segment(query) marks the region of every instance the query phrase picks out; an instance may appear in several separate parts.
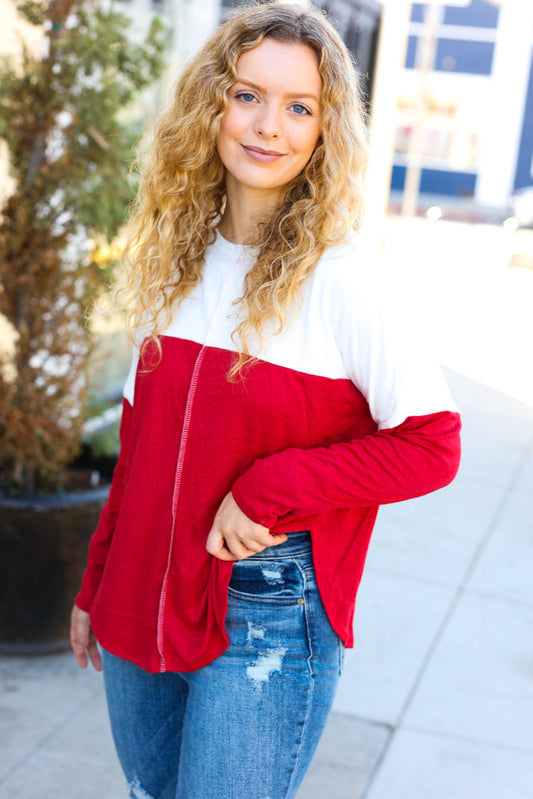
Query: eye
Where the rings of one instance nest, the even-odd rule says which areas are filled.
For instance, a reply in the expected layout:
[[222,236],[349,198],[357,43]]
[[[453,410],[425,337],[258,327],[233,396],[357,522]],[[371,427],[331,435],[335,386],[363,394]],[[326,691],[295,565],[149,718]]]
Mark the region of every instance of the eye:
[[241,100],[246,103],[250,103],[254,101],[255,100],[255,96],[250,92],[238,92],[235,96],[236,98]]
[[310,110],[304,105],[301,103],[293,103],[291,107],[291,108],[295,114],[303,116],[306,115],[312,115]]

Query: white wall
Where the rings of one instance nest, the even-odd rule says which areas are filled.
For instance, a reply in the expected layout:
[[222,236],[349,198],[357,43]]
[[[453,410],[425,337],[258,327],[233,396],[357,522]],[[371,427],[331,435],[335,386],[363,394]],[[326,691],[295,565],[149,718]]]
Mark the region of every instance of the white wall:
[[397,101],[407,45],[411,5],[410,0],[384,0],[377,53],[370,124],[370,148],[367,175],[368,188],[364,227],[365,232],[372,238],[379,229],[386,211],[388,201],[393,160],[397,110]]
[[171,46],[167,57],[168,65],[165,74],[165,85],[172,84],[184,62],[203,45],[209,36],[216,28],[220,19],[220,0],[167,0],[165,7],[168,21],[172,31]]
[[524,109],[529,76],[533,41],[532,32],[533,16],[510,8],[501,8],[491,79],[491,101],[487,104],[485,117],[482,122],[479,155],[479,174],[476,190],[476,199],[480,204],[498,207],[506,205],[513,186],[523,121]]

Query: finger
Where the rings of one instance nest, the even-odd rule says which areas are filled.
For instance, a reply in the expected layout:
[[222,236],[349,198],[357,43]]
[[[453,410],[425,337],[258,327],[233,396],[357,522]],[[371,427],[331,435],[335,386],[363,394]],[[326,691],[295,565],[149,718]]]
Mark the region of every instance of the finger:
[[260,542],[254,539],[241,539],[241,543],[250,553],[255,554],[259,553],[263,551],[268,547]]
[[95,637],[93,635],[93,639],[90,643],[88,647],[88,652],[91,663],[95,670],[99,672],[102,671],[102,661],[97,642]]
[[218,553],[220,549],[224,548],[225,544],[224,539],[220,533],[216,529],[212,528],[208,535],[206,542],[206,549],[209,554],[214,555]]
[[[262,549],[249,549],[246,545],[241,542],[237,536],[228,534],[225,538],[217,529],[212,528],[208,536],[206,543],[206,550],[212,555],[222,560],[229,561],[240,560],[251,556]],[[261,544],[257,544],[258,547],[264,548]]]
[[225,545],[225,541],[221,534],[213,528],[212,528],[208,536],[206,543],[206,551],[213,556],[224,561],[234,561],[235,559]]
[[[70,640],[76,661],[81,668],[86,668],[88,664],[87,652],[92,646],[96,648],[96,638],[91,628],[90,618],[88,613],[79,609],[75,604],[71,614]],[[99,657],[99,651],[95,656],[95,661],[98,665]]]
[[262,531],[253,537],[240,537],[238,541],[253,553],[258,553],[264,551],[264,549],[287,542],[287,535],[283,534],[271,534],[267,531]]
[[79,666],[83,669],[87,667],[88,663],[86,651],[86,647],[82,644],[78,642],[71,637],[71,646],[76,660]]
[[234,560],[241,560],[251,556],[251,555],[256,554],[255,550],[250,549],[241,539],[234,535],[230,536],[229,535],[225,537],[225,545],[232,555]]
[[227,548],[224,547],[217,551],[218,552],[211,553],[214,557],[223,561],[230,562],[234,562],[236,559],[232,554]]
[[268,546],[276,546],[280,544],[284,543],[288,540],[288,536],[285,534],[273,534],[275,535],[270,535],[271,542]]
[[70,640],[71,645],[76,661],[81,668],[86,668],[88,664],[86,652],[87,644],[82,635],[81,636],[76,626],[71,627]]

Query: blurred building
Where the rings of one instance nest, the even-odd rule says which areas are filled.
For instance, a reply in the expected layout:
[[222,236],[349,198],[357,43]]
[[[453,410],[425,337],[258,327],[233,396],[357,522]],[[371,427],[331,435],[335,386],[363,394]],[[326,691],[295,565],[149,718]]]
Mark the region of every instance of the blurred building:
[[[424,133],[422,137],[420,193],[470,199],[482,205],[504,208],[515,188],[533,183],[532,165],[533,147],[533,83],[531,18],[510,6],[499,9],[497,3],[509,0],[464,0],[464,7],[444,7],[443,17],[436,34],[434,67],[424,78]],[[421,75],[415,66],[416,49],[425,32],[424,13],[426,4],[395,0],[299,0],[302,5],[314,6],[328,12],[356,60],[371,111],[375,111],[373,99],[379,102],[388,93],[387,108],[382,108],[373,133],[375,162],[388,162],[374,178],[380,185],[376,205],[381,207],[389,186],[396,191],[403,191],[414,125],[421,125],[420,110]],[[166,84],[173,80],[184,60],[200,47],[210,33],[236,8],[247,0],[120,0],[140,26],[152,13],[160,13],[168,22],[170,34],[169,62]],[[405,23],[390,31],[379,53],[379,43],[386,15],[406,16]],[[375,84],[378,52],[380,63],[379,87]],[[392,83],[396,96],[392,100]]]
[[[533,184],[533,16],[510,3],[499,8],[495,3],[482,0],[472,0],[466,7],[446,7],[436,35],[436,49],[433,69],[425,81],[426,94],[420,190],[424,194],[447,195],[472,198],[481,205],[504,207],[514,189]],[[424,4],[413,3],[405,65],[401,80],[398,107],[392,189],[403,190],[411,138],[421,77],[415,66],[415,50],[424,34]]]
[[[436,30],[434,66],[424,77],[414,65],[417,48],[427,32],[423,14],[428,4],[399,0],[291,0],[327,11],[356,60],[371,113],[372,139],[369,206],[375,208],[378,215],[384,210],[390,187],[400,193],[404,187],[407,167],[412,161],[413,129],[424,127],[417,158],[421,168],[420,191],[424,194],[471,198],[479,204],[503,208],[514,190],[533,183],[533,13],[524,11],[533,0],[462,0],[464,7],[444,6],[442,20]],[[130,111],[140,126],[154,107],[159,105],[186,59],[201,46],[214,29],[247,0],[117,0],[116,4],[132,19],[134,31],[142,35],[154,14],[161,16],[169,28],[169,45],[166,73],[160,85],[146,93]],[[0,52],[13,52],[15,21],[13,0],[0,0],[0,9],[6,22],[0,37]],[[0,184],[6,184],[5,161],[0,150]],[[424,114],[420,115],[420,97],[424,94]]]
[[[168,81],[172,80],[182,63],[203,44],[210,33],[230,15],[232,11],[245,4],[249,0],[118,0],[140,31],[145,29],[152,15],[156,13],[163,17],[169,26],[170,44],[169,52]],[[381,3],[376,0],[300,0],[300,5],[311,6],[325,10],[332,17],[341,36],[356,59],[358,71],[361,75],[367,96],[371,95],[381,10]]]

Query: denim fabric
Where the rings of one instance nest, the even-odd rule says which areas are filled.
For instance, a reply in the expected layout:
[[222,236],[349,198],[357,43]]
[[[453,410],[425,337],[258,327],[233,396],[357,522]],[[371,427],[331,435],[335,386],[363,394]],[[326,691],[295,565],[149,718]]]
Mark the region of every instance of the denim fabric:
[[234,564],[230,586],[226,628],[231,642],[226,652],[207,666],[193,672],[151,674],[104,651],[104,673],[108,706],[117,752],[130,787],[130,796],[136,799],[288,799],[294,797],[309,766],[329,714],[342,664],[344,647],[326,617],[315,580],[309,533],[291,533],[287,542]]

